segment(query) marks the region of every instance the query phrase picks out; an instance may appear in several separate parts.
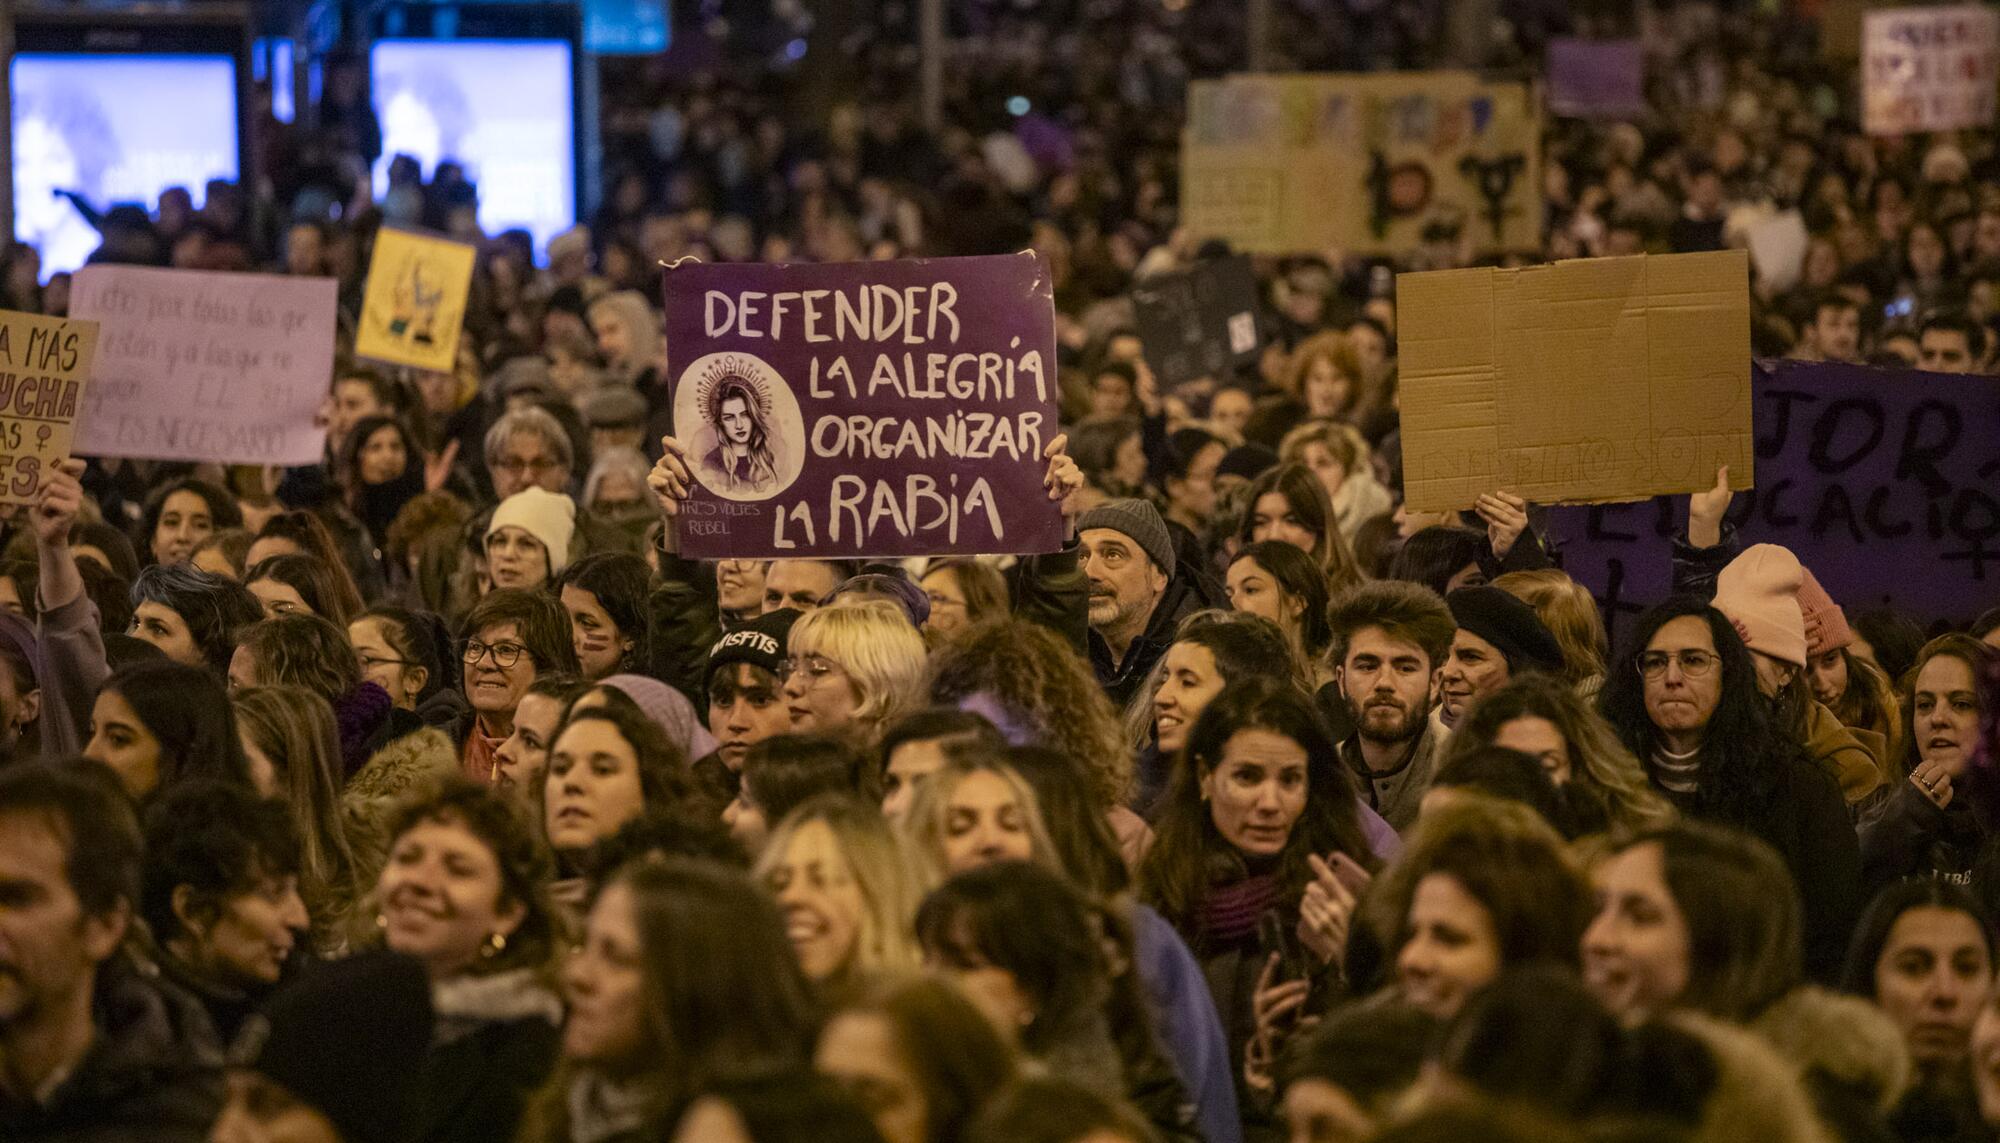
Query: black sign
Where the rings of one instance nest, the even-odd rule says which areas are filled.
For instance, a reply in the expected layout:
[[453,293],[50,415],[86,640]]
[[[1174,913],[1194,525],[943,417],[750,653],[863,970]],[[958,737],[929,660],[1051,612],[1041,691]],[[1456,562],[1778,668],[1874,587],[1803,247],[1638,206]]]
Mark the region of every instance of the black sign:
[[1206,377],[1224,382],[1237,366],[1255,360],[1262,344],[1257,318],[1257,282],[1248,256],[1203,262],[1189,269],[1148,279],[1132,288],[1138,333],[1143,343],[1145,358],[1163,389]]

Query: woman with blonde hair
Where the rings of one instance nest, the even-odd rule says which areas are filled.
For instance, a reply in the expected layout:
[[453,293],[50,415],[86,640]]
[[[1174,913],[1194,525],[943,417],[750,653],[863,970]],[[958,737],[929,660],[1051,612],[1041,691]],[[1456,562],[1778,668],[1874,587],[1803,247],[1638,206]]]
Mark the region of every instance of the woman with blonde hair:
[[954,756],[938,771],[918,785],[912,807],[899,824],[912,860],[929,867],[936,880],[981,865],[1004,860],[1036,861],[1057,869],[1060,860],[1045,826],[1034,790],[1016,770],[996,756]]
[[1530,675],[1512,681],[1474,703],[1464,714],[1449,741],[1439,769],[1460,757],[1493,745],[1513,749],[1537,758],[1554,784],[1568,793],[1571,805],[1615,832],[1657,829],[1677,820],[1673,807],[1653,787],[1638,759],[1626,748],[1607,722],[1562,680]]
[[1330,420],[1313,420],[1292,429],[1281,441],[1279,452],[1281,463],[1305,465],[1319,479],[1331,502],[1337,527],[1351,544],[1363,524],[1376,517],[1391,514],[1395,507],[1394,495],[1378,481],[1374,473],[1371,451],[1362,435],[1352,425]]
[[1604,681],[1608,641],[1598,606],[1588,590],[1561,571],[1553,568],[1508,573],[1495,579],[1492,584],[1528,604],[1556,640],[1562,652],[1564,667],[1562,677],[1585,702],[1594,700]]
[[340,749],[333,711],[323,697],[293,686],[243,688],[230,696],[254,786],[262,796],[281,800],[290,808],[300,838],[300,891],[314,922],[314,941],[325,953],[337,952],[345,943],[345,926],[357,895],[357,862],[347,839],[341,812],[338,772]]
[[882,600],[839,603],[812,611],[797,621],[789,635],[790,671],[783,688],[794,732],[841,733],[868,747],[878,741],[885,727],[922,705],[927,652],[922,638],[899,608]]
[[917,969],[922,961],[912,923],[928,883],[876,807],[844,793],[816,797],[787,816],[773,833],[755,868],[756,878],[774,898],[784,918],[801,970],[823,992],[849,986],[864,974]]
[[586,314],[609,374],[619,383],[635,387],[643,393],[656,382],[665,363],[664,337],[660,321],[644,294],[630,290],[605,293],[590,303]]

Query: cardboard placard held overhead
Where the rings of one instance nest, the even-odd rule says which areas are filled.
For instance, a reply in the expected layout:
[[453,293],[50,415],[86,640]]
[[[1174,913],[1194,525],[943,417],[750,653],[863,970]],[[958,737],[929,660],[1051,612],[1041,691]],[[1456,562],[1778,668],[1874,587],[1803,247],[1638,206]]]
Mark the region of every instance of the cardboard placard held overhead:
[[455,365],[476,254],[474,246],[425,235],[385,228],[376,236],[355,347],[356,356],[436,372],[450,372]]
[[70,456],[74,423],[96,351],[99,328],[95,321],[56,318],[15,312],[0,312],[0,504],[33,504],[43,474]]
[[1539,110],[1527,83],[1486,81],[1469,71],[1368,74],[1242,75],[1191,84],[1182,143],[1181,203],[1183,224],[1198,238],[1226,238],[1236,249],[1253,254],[1319,253],[1334,248],[1360,255],[1401,255],[1441,231],[1462,234],[1477,253],[1539,250],[1543,215]]
[[1730,465],[1733,487],[1753,484],[1748,259],[1742,250],[1707,253],[1580,260],[1518,269],[1483,268],[1402,275],[1398,280],[1401,425],[1406,503],[1414,511],[1469,509],[1481,493],[1504,489],[1541,504],[1625,501],[1710,487],[1718,465]]
[[1147,362],[1162,387],[1169,388],[1207,376],[1223,382],[1234,367],[1255,359],[1262,344],[1257,326],[1257,280],[1247,255],[1201,263],[1183,271],[1150,278],[1132,288],[1137,328]]

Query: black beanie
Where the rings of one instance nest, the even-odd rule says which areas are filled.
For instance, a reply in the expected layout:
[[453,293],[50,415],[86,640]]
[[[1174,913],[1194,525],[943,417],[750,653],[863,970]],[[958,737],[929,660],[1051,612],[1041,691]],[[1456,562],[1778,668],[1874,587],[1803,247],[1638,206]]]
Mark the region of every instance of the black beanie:
[[1534,670],[1554,674],[1560,674],[1565,664],[1560,646],[1530,606],[1502,589],[1488,585],[1461,589],[1448,594],[1446,601],[1457,626],[1492,644],[1506,658],[1511,673]]
[[761,668],[782,679],[785,674],[783,665],[788,653],[789,631],[803,613],[788,608],[764,614],[720,638],[710,649],[704,682],[711,680],[718,669],[734,663],[743,662]]
[[315,966],[271,997],[241,1032],[233,1054],[240,1065],[273,1081],[331,1122],[346,1143],[404,1143],[417,1116],[422,1066],[432,1039],[434,1016],[429,980],[419,962],[402,954],[376,950]]

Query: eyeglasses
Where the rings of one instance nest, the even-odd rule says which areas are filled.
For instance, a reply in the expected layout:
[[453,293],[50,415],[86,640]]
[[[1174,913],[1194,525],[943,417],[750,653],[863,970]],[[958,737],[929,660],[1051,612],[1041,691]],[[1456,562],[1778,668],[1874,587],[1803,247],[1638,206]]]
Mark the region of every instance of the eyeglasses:
[[515,458],[506,458],[495,463],[493,467],[511,474],[530,473],[538,474],[559,468],[559,463],[546,457],[525,461]]
[[1642,677],[1648,680],[1657,680],[1663,677],[1670,663],[1677,664],[1682,675],[1688,678],[1700,678],[1711,674],[1719,665],[1721,657],[1711,652],[1695,649],[1685,649],[1672,653],[1657,651],[1644,652],[1637,658],[1637,667]]
[[412,665],[410,660],[395,658],[375,658],[365,655],[356,656],[360,667],[364,673],[381,666],[394,665]]
[[803,674],[810,682],[826,676],[839,668],[838,664],[824,656],[816,655],[808,655],[803,657],[785,659],[780,662],[780,667],[784,677],[789,678],[794,675]]
[[463,644],[462,661],[466,666],[475,666],[490,652],[496,666],[502,670],[512,668],[527,649],[518,643],[485,644],[475,639],[469,639]]

